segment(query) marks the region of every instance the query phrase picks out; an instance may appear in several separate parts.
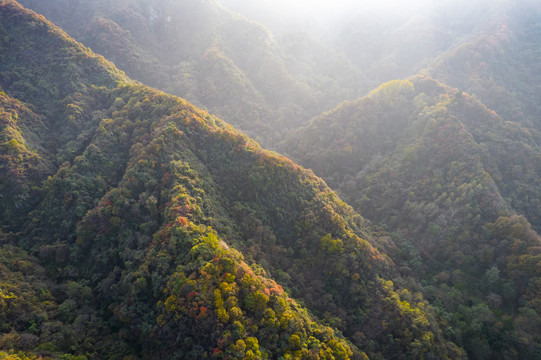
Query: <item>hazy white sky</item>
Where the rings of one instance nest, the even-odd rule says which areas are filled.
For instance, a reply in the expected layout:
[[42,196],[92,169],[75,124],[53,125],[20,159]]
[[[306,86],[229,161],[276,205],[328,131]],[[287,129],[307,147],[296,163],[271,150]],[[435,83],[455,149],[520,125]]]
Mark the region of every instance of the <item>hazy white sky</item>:
[[297,25],[305,28],[309,23],[311,27],[318,26],[324,31],[329,26],[334,26],[337,21],[347,21],[350,17],[371,9],[388,15],[409,16],[422,13],[424,9],[428,9],[435,5],[452,0],[325,0],[219,0],[232,9],[241,13],[253,20],[261,22],[276,31],[276,25],[282,29]]
[[274,0],[274,3],[282,8],[282,13],[287,17],[291,18],[307,16],[317,20],[322,26],[326,23],[331,24],[340,19],[345,20],[350,16],[358,14],[368,10],[375,10],[389,15],[394,14],[401,16],[410,16],[414,14],[418,14],[438,3],[438,1],[426,0]]
[[309,9],[320,10],[328,10],[332,12],[343,10],[360,10],[368,8],[400,9],[409,9],[423,7],[428,5],[434,1],[427,0],[292,0],[286,1],[280,0],[280,2],[286,3],[290,6],[295,8],[307,10]]

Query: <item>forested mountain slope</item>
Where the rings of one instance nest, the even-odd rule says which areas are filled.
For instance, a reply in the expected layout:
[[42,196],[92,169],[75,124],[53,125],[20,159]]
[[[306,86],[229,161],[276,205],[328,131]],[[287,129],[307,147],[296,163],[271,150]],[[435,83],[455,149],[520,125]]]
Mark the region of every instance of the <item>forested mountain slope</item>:
[[[208,110],[266,144],[274,144],[288,129],[300,126],[314,116],[335,106],[345,99],[353,99],[364,94],[370,88],[358,69],[346,59],[308,36],[303,38],[302,45],[297,51],[310,51],[323,61],[306,60],[292,54],[266,28],[224,8],[215,0],[159,1],[155,0],[139,1],[134,0],[102,1],[22,0],[22,4],[42,14],[59,25],[75,38],[112,61],[133,78],[170,93],[181,96]],[[298,46],[302,43],[292,38],[288,42],[296,41]]]
[[518,121],[527,126],[534,126],[539,130],[539,83],[541,56],[541,41],[539,21],[541,14],[541,3],[529,0],[465,1],[460,0],[429,3],[414,9],[403,8],[396,12],[385,10],[362,11],[336,26],[338,33],[331,43],[337,51],[345,53],[354,65],[361,69],[371,81],[384,82],[424,73],[449,85],[475,95],[491,109],[510,121]]
[[492,17],[484,29],[467,37],[437,58],[428,70],[431,75],[448,84],[474,94],[490,108],[507,119],[520,122],[526,126],[540,128],[539,116],[541,109],[539,104],[541,64],[541,26],[539,22],[541,15],[541,4],[536,1],[521,0],[521,1],[505,2],[500,6],[497,15]]
[[541,166],[541,138],[538,132],[505,120],[468,94],[446,86],[430,78],[418,76],[408,80],[388,82],[363,99],[347,103],[315,119],[306,127],[292,134],[285,145],[292,157],[321,176],[364,216],[381,225],[394,241],[387,250],[405,273],[422,282],[430,301],[438,305],[440,314],[451,321],[447,333],[468,351],[469,356],[477,359],[506,357],[533,358],[539,355],[541,329],[539,301],[541,295],[538,288],[541,238],[532,228],[539,230],[541,226],[539,203]]
[[540,45],[539,22],[541,7],[539,1],[525,0],[468,1],[464,0],[429,2],[396,2],[396,6],[385,6],[385,2],[370,5],[359,2],[340,2],[346,9],[332,13],[332,5],[326,5],[331,14],[318,15],[328,21],[317,23],[317,10],[307,9],[302,12],[287,12],[288,2],[283,2],[239,0],[223,0],[224,4],[248,17],[256,19],[273,29],[278,39],[289,37],[300,29],[309,29],[330,47],[347,57],[353,66],[361,70],[371,84],[376,87],[383,82],[404,78],[423,72],[447,84],[475,95],[490,108],[508,120],[521,121],[524,125],[533,124],[538,125],[539,103]]
[[188,358],[258,359],[263,358],[358,359],[369,358],[461,358],[464,352],[444,337],[440,326],[445,324],[419,292],[406,289],[391,260],[377,248],[384,248],[380,240],[371,233],[364,220],[334,194],[323,181],[286,158],[267,151],[225,123],[181,99],[130,81],[110,63],[79,44],[38,14],[26,10],[13,0],[0,0],[1,168],[0,231],[0,356],[25,359],[34,356],[65,359]]

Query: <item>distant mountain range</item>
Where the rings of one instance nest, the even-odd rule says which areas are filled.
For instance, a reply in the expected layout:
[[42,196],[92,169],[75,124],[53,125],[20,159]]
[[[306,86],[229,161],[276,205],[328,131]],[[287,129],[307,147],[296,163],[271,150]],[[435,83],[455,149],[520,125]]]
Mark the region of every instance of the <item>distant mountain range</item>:
[[111,60],[131,77],[144,83],[187,99],[217,115],[269,146],[277,142],[287,130],[301,125],[324,110],[328,110],[346,99],[353,99],[364,94],[370,87],[363,75],[346,57],[325,46],[307,34],[298,34],[288,38],[286,44],[279,42],[268,29],[225,8],[214,0],[156,1],[72,1],[52,0],[47,2],[31,0],[20,2],[57,23],[76,39]]

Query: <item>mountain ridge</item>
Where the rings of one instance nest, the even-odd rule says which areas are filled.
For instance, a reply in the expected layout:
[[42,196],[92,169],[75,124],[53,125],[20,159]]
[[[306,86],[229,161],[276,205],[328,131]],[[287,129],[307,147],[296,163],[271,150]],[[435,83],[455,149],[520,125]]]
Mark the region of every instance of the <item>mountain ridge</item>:
[[[336,109],[317,118],[286,140],[290,155],[323,177],[349,203],[373,222],[381,225],[394,241],[386,250],[404,272],[424,283],[426,293],[431,302],[439,303],[443,314],[463,323],[448,326],[471,336],[454,339],[467,350],[469,355],[476,357],[501,351],[497,344],[502,335],[487,330],[475,331],[464,324],[465,315],[465,301],[492,309],[496,314],[514,317],[517,328],[510,331],[509,336],[518,336],[524,320],[517,312],[533,307],[539,294],[526,283],[533,284],[539,273],[519,266],[516,259],[534,263],[541,238],[532,230],[538,227],[537,199],[529,195],[537,185],[538,169],[534,164],[539,157],[539,135],[537,131],[503,119],[474,98],[459,90],[451,88],[425,76],[418,76],[405,80],[397,80],[384,84],[366,97],[354,102],[345,103]],[[537,341],[530,337],[529,348],[510,342],[505,346],[528,358],[534,356]],[[491,271],[498,272],[498,278],[488,282],[486,277]],[[464,300],[449,300],[449,295],[453,290]],[[514,226],[518,232],[509,236],[510,227]],[[482,322],[496,321],[485,317]]]
[[[158,350],[161,357],[258,358],[262,357],[445,358],[536,358],[540,352],[539,259],[539,143],[535,108],[536,4],[528,1],[466,4],[460,17],[452,15],[456,3],[437,6],[441,18],[379,19],[384,40],[375,59],[354,58],[364,37],[344,36],[345,54],[335,55],[307,34],[283,34],[276,40],[265,28],[234,15],[215,21],[222,14],[217,2],[186,3],[181,24],[173,6],[141,7],[142,2],[124,1],[104,12],[94,3],[72,2],[65,9],[85,10],[89,40],[113,55],[133,59],[134,69],[161,78],[159,66],[137,42],[156,35],[161,40],[173,27],[186,35],[167,42],[169,50],[189,49],[191,53],[167,58],[186,93],[197,92],[197,98],[217,104],[251,127],[254,134],[275,128],[268,139],[320,175],[368,220],[363,219],[312,173],[276,153],[269,152],[218,119],[184,101],[137,84],[43,19],[21,9],[3,22],[0,76],[2,115],[2,188],[10,191],[1,203],[3,268],[8,282],[1,297],[10,312],[0,340],[2,347],[53,356],[145,357]],[[343,101],[357,79],[368,81],[354,66],[366,60],[377,77],[421,72],[461,87],[453,88],[425,75],[390,81],[368,94],[308,121],[307,112],[319,113],[322,86]],[[371,29],[360,21],[344,23],[351,35]],[[272,76],[272,84],[259,93],[256,84]],[[54,12],[55,4],[24,1]],[[243,70],[251,64],[272,64],[249,73]],[[232,51],[255,41],[255,51]],[[21,300],[23,289],[32,301],[31,305]],[[320,54],[329,57],[329,62],[312,60]],[[312,78],[311,70],[330,67]],[[332,64],[343,64],[344,71],[334,71]],[[88,318],[94,319],[88,328],[80,324]],[[49,277],[35,276],[43,268]],[[290,105],[275,112],[284,100]],[[481,13],[486,21],[472,21]]]
[[[56,2],[43,3],[29,0],[21,3],[44,14],[61,25],[77,39],[113,60],[132,77],[165,91],[186,98],[193,103],[206,108],[271,148],[288,129],[297,126],[327,108],[331,108],[345,97],[354,98],[364,91],[362,74],[345,59],[315,40],[299,42],[294,37],[290,38],[298,49],[308,46],[321,57],[349,70],[347,76],[341,75],[340,83],[335,78],[335,71],[324,64],[308,62],[285,54],[285,45],[263,26],[229,10],[216,1],[161,2],[153,1],[143,3],[130,0],[115,4],[75,1],[64,7]],[[75,16],[68,16],[64,13],[68,7]],[[233,81],[223,82],[222,76]]]
[[[14,129],[29,118],[44,128],[42,133],[3,131],[7,143],[20,136],[29,145],[43,143],[44,152],[50,155],[50,169],[38,172],[31,189],[12,186],[13,198],[3,198],[0,240],[2,245],[2,270],[11,283],[1,283],[1,307],[10,310],[1,331],[2,356],[65,358],[225,358],[309,357],[313,358],[422,357],[428,353],[441,358],[463,356],[462,350],[444,339],[433,311],[420,293],[408,291],[395,274],[392,262],[375,247],[378,243],[363,220],[320,179],[281,155],[267,151],[226,123],[185,101],[129,80],[112,65],[71,40],[50,23],[12,0],[1,0],[2,39],[17,30],[18,41],[3,52],[3,62],[2,73],[19,74],[18,82],[3,81],[2,117]],[[56,76],[50,76],[48,61],[24,61],[25,48],[47,43],[41,56],[46,60],[55,55]],[[37,73],[47,78],[35,83],[45,96],[37,96],[31,85]],[[10,214],[18,195],[26,199],[18,214]],[[17,167],[32,167],[32,156],[21,156]],[[286,281],[297,302],[272,277]],[[3,157],[11,155],[9,147],[1,147]],[[14,107],[19,96],[25,104]],[[33,276],[44,271],[46,277]]]

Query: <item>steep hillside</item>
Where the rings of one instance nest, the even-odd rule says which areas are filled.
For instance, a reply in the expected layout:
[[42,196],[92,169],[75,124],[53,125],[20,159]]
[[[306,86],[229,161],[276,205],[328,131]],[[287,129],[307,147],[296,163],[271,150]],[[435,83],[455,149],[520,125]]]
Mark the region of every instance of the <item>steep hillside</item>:
[[433,310],[420,293],[406,289],[392,262],[380,250],[382,242],[370,232],[363,219],[337,197],[319,178],[286,158],[267,151],[225,123],[181,99],[130,81],[111,64],[74,41],[41,16],[24,9],[12,0],[0,0],[0,67],[2,143],[0,148],[2,196],[0,200],[0,304],[1,308],[0,355],[23,359],[35,356],[66,359],[185,358],[259,359],[264,358],[358,359],[369,358],[461,358],[464,351],[444,338]]
[[539,24],[541,9],[539,2],[525,0],[504,3],[499,9],[498,16],[494,16],[483,30],[467,37],[437,58],[428,70],[430,74],[450,85],[476,95],[488,106],[507,119],[521,122],[527,126],[534,126],[539,129],[539,114],[541,110],[539,106],[539,83],[541,56],[541,28]]
[[403,272],[422,282],[426,295],[439,309],[441,316],[449,321],[448,335],[467,350],[470,357],[480,359],[488,357],[535,358],[540,350],[540,319],[538,273],[540,237],[531,227],[541,229],[539,202],[541,139],[539,133],[503,119],[467,94],[425,77],[415,77],[410,80],[394,81],[383,85],[365,98],[344,105],[313,120],[307,127],[292,134],[285,145],[293,157],[322,177],[362,214],[382,227],[393,241],[385,248],[400,266]]
[[466,1],[438,1],[416,9],[402,9],[397,12],[386,10],[362,11],[336,26],[339,31],[331,43],[334,48],[347,55],[351,62],[363,71],[369,80],[383,82],[424,73],[449,85],[476,96],[491,109],[510,121],[518,121],[527,126],[539,128],[539,83],[541,47],[539,20],[541,9],[539,2],[530,0]]
[[[332,108],[345,99],[352,99],[364,94],[369,88],[359,70],[349,64],[347,60],[323,45],[313,46],[320,58],[327,59],[323,64],[291,58],[284,48],[267,29],[224,8],[216,0],[162,1],[145,1],[125,0],[112,2],[98,1],[66,1],[58,0],[44,1],[22,0],[22,4],[37,11],[61,26],[75,38],[112,61],[130,76],[146,84],[185,98],[199,105],[267,144],[273,144],[289,129],[297,127],[322,111]],[[329,70],[329,63],[335,68],[349,68],[348,77],[336,77],[334,69]]]
[[[81,148],[88,139],[88,119],[82,116],[83,110],[78,102],[82,101],[84,92],[95,86],[115,86],[120,81],[127,81],[124,75],[101,57],[94,54],[88,49],[68,38],[64,32],[44,21],[43,17],[35,17],[29,21],[20,11],[9,15],[6,11],[7,4],[3,3],[6,21],[0,23],[0,89],[0,102],[2,109],[0,115],[2,158],[0,173],[2,175],[1,188],[3,199],[10,199],[0,204],[3,220],[18,221],[19,214],[25,211],[37,201],[38,195],[35,191],[35,187],[53,172],[53,163],[57,159],[50,154],[70,150],[65,148]],[[34,33],[29,35],[31,29]]]

